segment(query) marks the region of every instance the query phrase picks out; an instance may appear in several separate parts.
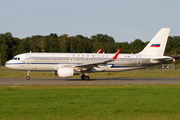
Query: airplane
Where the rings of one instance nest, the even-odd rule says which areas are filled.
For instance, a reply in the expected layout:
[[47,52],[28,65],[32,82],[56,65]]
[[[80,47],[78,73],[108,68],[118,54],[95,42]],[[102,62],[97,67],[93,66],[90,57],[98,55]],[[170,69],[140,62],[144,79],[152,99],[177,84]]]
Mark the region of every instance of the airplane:
[[6,62],[5,66],[8,68],[18,70],[23,70],[28,71],[26,79],[30,81],[30,71],[53,71],[57,77],[72,77],[73,75],[82,74],[81,77],[82,80],[89,80],[90,78],[87,73],[100,72],[119,72],[137,69],[143,68],[163,63],[168,61],[172,61],[173,59],[174,58],[168,56],[164,56],[165,47],[166,47],[167,40],[170,30],[170,28],[162,28],[141,52],[134,54],[119,54],[121,50],[120,48],[116,53],[117,54],[103,53],[49,53],[25,53],[17,55],[10,60]]

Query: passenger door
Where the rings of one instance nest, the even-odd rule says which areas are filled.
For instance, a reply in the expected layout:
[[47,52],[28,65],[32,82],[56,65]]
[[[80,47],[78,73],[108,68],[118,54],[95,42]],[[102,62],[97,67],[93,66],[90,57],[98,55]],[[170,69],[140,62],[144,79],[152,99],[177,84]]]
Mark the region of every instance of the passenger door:
[[137,61],[137,66],[141,66],[142,64],[142,58],[139,54],[137,57],[136,55]]
[[29,53],[30,54],[26,54],[26,58],[25,62],[27,65],[31,65],[31,54]]

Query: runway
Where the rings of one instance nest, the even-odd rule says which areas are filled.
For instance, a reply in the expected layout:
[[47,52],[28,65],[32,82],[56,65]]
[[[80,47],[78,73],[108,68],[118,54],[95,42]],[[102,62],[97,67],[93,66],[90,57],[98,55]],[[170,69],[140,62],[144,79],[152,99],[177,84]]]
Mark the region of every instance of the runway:
[[3,85],[8,85],[12,84],[17,85],[26,85],[45,84],[63,84],[61,85],[70,84],[77,84],[81,85],[93,84],[180,84],[180,79],[179,77],[177,78],[92,78],[91,80],[87,81],[82,80],[78,78],[63,78],[65,79],[59,78],[31,78],[31,80],[27,80],[24,78],[4,78],[0,79],[0,84]]

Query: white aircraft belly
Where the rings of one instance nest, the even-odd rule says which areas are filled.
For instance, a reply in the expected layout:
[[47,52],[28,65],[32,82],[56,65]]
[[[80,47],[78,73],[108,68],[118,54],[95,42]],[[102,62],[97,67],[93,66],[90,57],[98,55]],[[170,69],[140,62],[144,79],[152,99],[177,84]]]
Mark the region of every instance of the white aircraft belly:
[[56,65],[52,64],[46,64],[48,65],[40,64],[21,64],[15,65],[16,64],[9,66],[9,68],[19,70],[31,70],[44,71],[44,70],[47,71],[54,71],[55,70],[54,67]]

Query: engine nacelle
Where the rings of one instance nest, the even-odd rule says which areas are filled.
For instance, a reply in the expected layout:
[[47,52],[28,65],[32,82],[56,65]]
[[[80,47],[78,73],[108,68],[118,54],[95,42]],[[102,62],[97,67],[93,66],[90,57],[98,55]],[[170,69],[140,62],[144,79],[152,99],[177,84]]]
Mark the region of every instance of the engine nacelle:
[[57,76],[60,77],[72,77],[74,75],[74,71],[73,68],[58,68],[57,72]]

